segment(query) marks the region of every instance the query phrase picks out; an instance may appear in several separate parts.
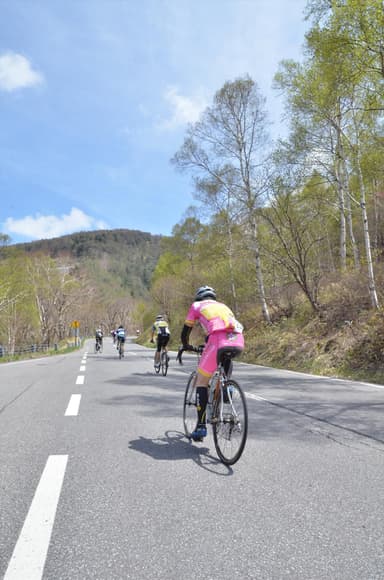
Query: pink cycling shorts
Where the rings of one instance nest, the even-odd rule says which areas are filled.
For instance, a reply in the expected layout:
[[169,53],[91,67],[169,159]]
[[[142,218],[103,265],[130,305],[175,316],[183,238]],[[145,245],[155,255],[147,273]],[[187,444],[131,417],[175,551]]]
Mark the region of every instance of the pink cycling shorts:
[[211,376],[215,371],[217,367],[217,353],[220,348],[229,347],[233,346],[240,349],[244,349],[244,338],[243,334],[226,331],[218,331],[210,335],[201,357],[198,369],[199,373],[205,376]]

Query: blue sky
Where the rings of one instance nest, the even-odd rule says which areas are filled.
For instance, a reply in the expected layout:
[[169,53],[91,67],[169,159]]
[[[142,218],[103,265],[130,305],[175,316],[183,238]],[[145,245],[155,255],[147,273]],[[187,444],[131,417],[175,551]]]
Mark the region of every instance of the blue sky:
[[286,58],[301,59],[306,24],[302,16],[307,0],[0,0],[0,232],[9,235],[13,243],[57,236],[82,230],[128,228],[168,236],[193,202],[191,176],[179,174],[169,161],[182,144],[187,124],[196,121],[200,112],[211,103],[213,95],[227,81],[248,74],[255,80],[266,99],[269,116],[274,125],[272,136],[284,133],[281,101],[270,86],[280,61]]

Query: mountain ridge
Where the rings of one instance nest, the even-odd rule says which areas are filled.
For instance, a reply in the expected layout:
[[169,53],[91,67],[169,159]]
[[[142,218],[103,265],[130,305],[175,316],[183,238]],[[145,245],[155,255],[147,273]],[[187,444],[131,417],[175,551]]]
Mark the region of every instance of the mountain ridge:
[[152,275],[157,263],[160,253],[160,244],[164,236],[130,229],[119,228],[76,232],[61,236],[19,243],[8,246],[31,255],[36,254],[45,254],[54,259],[67,260],[76,263],[76,267],[85,272],[95,285],[101,290],[102,294],[111,291],[118,294],[129,290],[131,297],[137,297],[148,294]]

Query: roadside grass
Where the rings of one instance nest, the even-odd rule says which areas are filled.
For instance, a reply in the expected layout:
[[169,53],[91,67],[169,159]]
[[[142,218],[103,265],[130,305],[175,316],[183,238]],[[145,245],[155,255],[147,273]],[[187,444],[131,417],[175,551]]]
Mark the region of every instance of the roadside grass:
[[259,324],[246,334],[246,349],[241,359],[251,363],[325,376],[329,376],[379,384],[384,384],[384,312],[363,311],[353,320],[335,317],[329,309],[324,315],[308,319],[304,316],[283,320],[271,325]]

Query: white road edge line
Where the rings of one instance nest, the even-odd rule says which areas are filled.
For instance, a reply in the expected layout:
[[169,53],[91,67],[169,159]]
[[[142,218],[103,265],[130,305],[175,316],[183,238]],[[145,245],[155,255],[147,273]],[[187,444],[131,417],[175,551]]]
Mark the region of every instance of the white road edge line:
[[245,392],[246,399],[247,398],[258,400],[260,400],[268,402],[270,402],[269,400],[261,396],[253,394],[254,393]]
[[3,580],[19,580],[24,577],[30,580],[40,580],[42,576],[59,498],[67,464],[68,455],[52,455],[49,456],[21,531]]
[[65,416],[74,416],[78,415],[81,397],[81,394],[72,394],[68,405],[65,414]]
[[78,375],[76,381],[76,385],[82,385],[84,384],[85,376],[83,375]]

